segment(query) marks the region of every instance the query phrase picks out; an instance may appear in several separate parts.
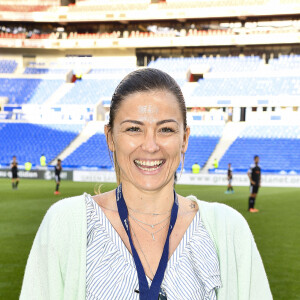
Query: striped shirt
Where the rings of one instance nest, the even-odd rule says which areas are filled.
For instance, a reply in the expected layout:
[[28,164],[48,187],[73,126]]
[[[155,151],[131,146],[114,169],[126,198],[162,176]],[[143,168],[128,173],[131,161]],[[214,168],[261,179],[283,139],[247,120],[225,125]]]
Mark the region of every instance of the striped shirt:
[[[87,255],[86,286],[86,300],[114,299],[139,299],[139,295],[133,291],[139,289],[138,280],[134,259],[113,227],[99,206],[90,195],[86,195],[87,219]],[[216,300],[216,288],[221,287],[221,281],[218,257],[213,243],[202,222],[199,211],[198,211],[179,244],[170,258],[167,266],[162,284],[162,288],[166,291],[168,300],[180,300],[184,299],[197,300],[201,299],[206,300]],[[151,279],[147,278],[149,286],[151,283]]]

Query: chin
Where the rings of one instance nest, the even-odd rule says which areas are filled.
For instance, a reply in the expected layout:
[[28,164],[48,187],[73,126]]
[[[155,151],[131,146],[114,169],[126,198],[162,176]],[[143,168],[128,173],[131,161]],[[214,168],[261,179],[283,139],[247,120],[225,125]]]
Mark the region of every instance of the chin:
[[135,183],[134,184],[139,188],[146,191],[152,191],[159,190],[166,186],[170,184],[171,185],[173,186],[173,184],[171,180],[166,179],[164,180],[153,180],[135,181]]

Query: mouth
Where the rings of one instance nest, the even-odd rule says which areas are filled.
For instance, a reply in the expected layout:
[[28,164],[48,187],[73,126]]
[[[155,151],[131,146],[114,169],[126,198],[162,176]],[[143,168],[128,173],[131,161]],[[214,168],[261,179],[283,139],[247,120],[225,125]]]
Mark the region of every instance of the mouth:
[[165,162],[165,160],[134,160],[135,165],[140,169],[144,171],[155,171],[159,169]]

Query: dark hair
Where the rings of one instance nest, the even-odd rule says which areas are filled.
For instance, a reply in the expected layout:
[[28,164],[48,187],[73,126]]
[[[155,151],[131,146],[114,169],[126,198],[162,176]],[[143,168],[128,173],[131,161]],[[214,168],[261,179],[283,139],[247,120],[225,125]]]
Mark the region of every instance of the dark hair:
[[116,114],[123,100],[128,96],[134,93],[139,92],[146,92],[158,90],[168,91],[175,96],[179,105],[182,114],[184,125],[185,130],[187,125],[186,118],[186,110],[185,101],[181,90],[179,86],[175,80],[171,76],[164,72],[160,70],[152,68],[144,68],[132,72],[127,75],[119,84],[116,88],[114,93],[112,97],[110,108],[109,121],[108,126],[112,129]]
[[259,157],[260,156],[256,155],[255,154],[254,159],[259,158]]

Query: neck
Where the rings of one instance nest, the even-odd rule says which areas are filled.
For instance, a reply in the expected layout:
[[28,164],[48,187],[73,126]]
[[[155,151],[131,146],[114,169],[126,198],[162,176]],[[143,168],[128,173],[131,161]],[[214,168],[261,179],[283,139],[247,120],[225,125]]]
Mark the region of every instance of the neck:
[[125,182],[122,185],[122,190],[126,203],[129,208],[133,209],[142,213],[164,213],[170,210],[172,207],[174,199],[173,186],[166,186],[160,190],[156,191],[149,191],[138,189],[134,186]]

